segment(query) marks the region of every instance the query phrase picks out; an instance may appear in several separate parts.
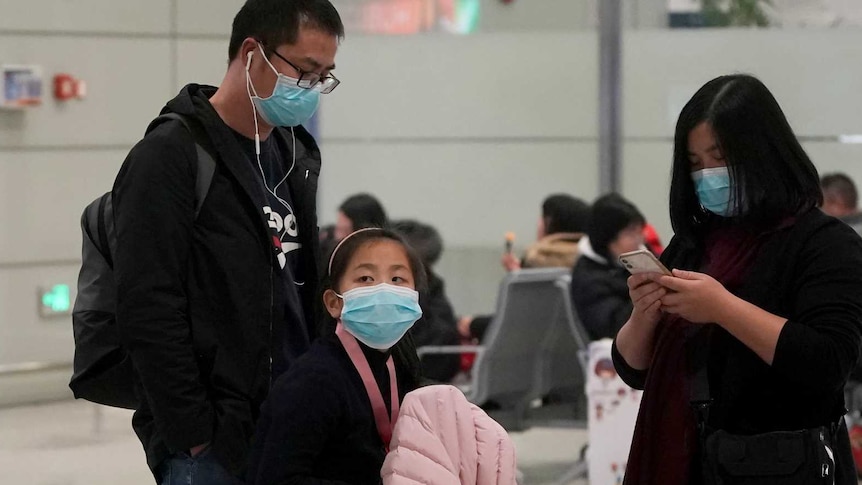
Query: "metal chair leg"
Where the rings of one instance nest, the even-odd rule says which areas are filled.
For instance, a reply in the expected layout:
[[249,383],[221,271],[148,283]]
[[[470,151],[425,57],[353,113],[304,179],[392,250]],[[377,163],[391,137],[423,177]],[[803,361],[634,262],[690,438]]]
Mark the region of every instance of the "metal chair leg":
[[554,485],[567,485],[576,480],[583,479],[588,477],[588,458],[587,454],[589,445],[585,444],[580,451],[578,461],[571,467],[559,478],[554,483]]

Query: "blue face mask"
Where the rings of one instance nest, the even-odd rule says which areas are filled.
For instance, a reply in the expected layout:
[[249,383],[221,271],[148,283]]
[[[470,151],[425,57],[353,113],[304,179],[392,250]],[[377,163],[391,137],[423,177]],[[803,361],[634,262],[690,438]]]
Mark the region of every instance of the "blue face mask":
[[251,62],[250,57],[246,67],[247,82],[249,89],[249,95],[257,111],[265,122],[271,126],[291,127],[300,125],[310,119],[318,109],[320,93],[315,89],[304,89],[297,86],[298,80],[279,73],[269,61],[264,53],[263,49],[259,46],[262,57],[277,76],[277,80],[272,95],[266,98],[259,97],[251,81],[249,70]]
[[694,182],[697,196],[701,205],[710,212],[723,217],[731,217],[739,214],[740,210],[733,194],[730,176],[727,167],[716,167],[697,171],[692,173],[692,178]]
[[418,302],[419,298],[418,292],[409,288],[395,286],[383,283],[375,286],[354,288],[339,296],[344,300],[341,318],[344,328],[359,341],[372,348],[380,350],[387,350],[396,344],[423,314]]

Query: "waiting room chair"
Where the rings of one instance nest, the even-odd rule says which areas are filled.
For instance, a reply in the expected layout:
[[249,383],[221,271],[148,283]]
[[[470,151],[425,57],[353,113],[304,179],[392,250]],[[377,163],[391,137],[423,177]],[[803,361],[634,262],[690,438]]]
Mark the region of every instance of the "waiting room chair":
[[[568,277],[569,270],[554,268],[526,269],[510,273],[501,282],[497,300],[496,311],[481,344],[477,346],[449,346],[423,347],[418,350],[420,357],[426,354],[476,351],[477,356],[472,371],[472,379],[464,390],[468,400],[483,407],[509,431],[520,431],[528,428],[527,416],[530,405],[544,396],[543,392],[553,387],[544,375],[551,367],[546,353],[553,328],[560,326],[563,301],[570,297],[561,298],[560,288],[557,282]],[[569,371],[578,374],[576,353],[569,356],[574,362]]]

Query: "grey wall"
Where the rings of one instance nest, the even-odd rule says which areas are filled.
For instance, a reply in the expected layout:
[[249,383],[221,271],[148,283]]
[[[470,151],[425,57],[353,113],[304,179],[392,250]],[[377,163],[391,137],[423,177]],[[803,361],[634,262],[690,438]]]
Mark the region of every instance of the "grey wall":
[[[0,64],[39,64],[48,80],[55,73],[68,72],[88,81],[89,99],[60,106],[48,97],[44,106],[22,112],[0,111],[0,258],[0,365],[28,362],[70,361],[73,352],[69,318],[39,318],[37,311],[37,287],[59,283],[75,285],[80,255],[79,213],[87,202],[110,188],[114,176],[129,147],[139,138],[143,128],[173,88],[171,3],[167,0],[84,1],[46,0],[31,2],[0,0]],[[0,379],[0,403],[34,399],[65,393],[68,372],[53,372],[28,378],[20,376]]]
[[[597,137],[598,49],[594,32],[571,32],[541,23],[573,14],[565,9],[530,19],[545,32],[520,32],[510,10],[488,11],[498,29],[472,37],[419,36],[404,39],[349,35],[339,53],[337,72],[344,84],[326,98],[321,110],[324,171],[320,197],[321,223],[333,222],[337,205],[348,195],[365,190],[377,193],[393,217],[417,217],[439,227],[448,247],[439,267],[459,313],[491,310],[501,272],[497,261],[505,231],[517,232],[519,249],[533,240],[540,202],[549,192],[566,191],[589,200],[597,196]],[[240,0],[30,0],[0,0],[0,64],[42,64],[46,75],[67,71],[89,82],[89,98],[60,105],[49,99],[44,106],[22,113],[0,111],[0,365],[33,361],[70,361],[73,349],[69,318],[42,319],[37,315],[36,286],[75,282],[80,258],[79,212],[91,200],[109,188],[125,154],[168,98],[187,81],[218,83],[226,67],[227,33]],[[862,63],[861,30],[715,31],[677,32],[647,29],[627,32],[624,39],[624,194],[637,203],[666,239],[670,236],[666,200],[673,122],[684,101],[703,83],[717,74],[744,70],[760,76],[772,89],[821,171],[841,169],[862,182],[862,145],[841,145],[836,135],[862,132]],[[0,382],[0,397],[25,400],[63,392],[68,374],[56,373],[50,387],[43,378],[38,387]],[[545,7],[571,8],[571,3],[546,0]],[[533,1],[518,0],[513,8],[526,9]]]

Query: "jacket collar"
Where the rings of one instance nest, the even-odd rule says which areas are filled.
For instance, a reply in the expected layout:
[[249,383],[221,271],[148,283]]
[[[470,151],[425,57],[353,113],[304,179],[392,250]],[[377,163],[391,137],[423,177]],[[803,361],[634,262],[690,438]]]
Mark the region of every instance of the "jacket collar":
[[580,240],[578,244],[578,248],[580,252],[581,256],[587,257],[587,258],[603,265],[609,266],[610,265],[607,259],[597,254],[593,248],[591,244],[588,236],[584,235]]

